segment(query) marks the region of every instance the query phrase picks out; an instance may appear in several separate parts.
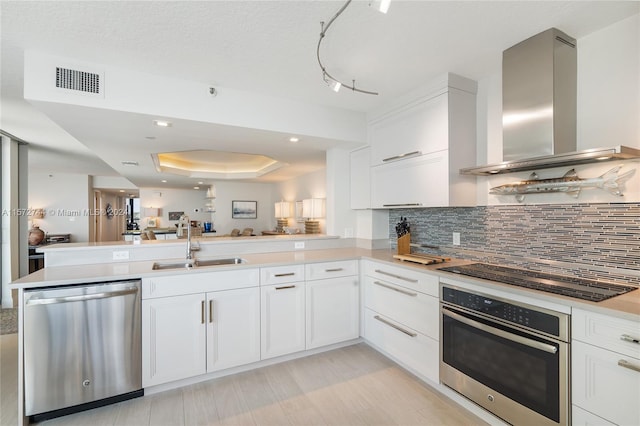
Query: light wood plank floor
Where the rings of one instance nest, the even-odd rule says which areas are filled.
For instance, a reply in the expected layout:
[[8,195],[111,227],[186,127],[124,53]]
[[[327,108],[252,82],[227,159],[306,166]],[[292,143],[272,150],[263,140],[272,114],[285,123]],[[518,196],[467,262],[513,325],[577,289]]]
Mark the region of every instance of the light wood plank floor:
[[483,421],[421,382],[413,376],[365,344],[359,344],[327,352],[189,386],[43,422],[39,425],[83,425],[99,426],[106,425],[130,426],[153,425],[418,425],[487,425]]

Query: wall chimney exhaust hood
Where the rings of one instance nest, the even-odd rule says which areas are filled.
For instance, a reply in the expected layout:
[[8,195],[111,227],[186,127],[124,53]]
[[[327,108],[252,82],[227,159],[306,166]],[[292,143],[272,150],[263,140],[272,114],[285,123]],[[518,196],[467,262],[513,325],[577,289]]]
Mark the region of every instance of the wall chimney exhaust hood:
[[461,169],[460,173],[469,175],[488,175],[573,165],[620,159],[640,158],[640,150],[623,146],[576,151],[576,107],[577,65],[576,40],[556,29],[551,28],[511,47],[503,52],[503,163]]

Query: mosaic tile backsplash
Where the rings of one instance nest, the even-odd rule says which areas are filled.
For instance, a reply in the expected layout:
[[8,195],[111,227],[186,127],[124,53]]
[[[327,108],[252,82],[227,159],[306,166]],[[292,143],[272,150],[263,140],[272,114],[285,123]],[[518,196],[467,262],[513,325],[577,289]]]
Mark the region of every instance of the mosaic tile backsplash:
[[[517,205],[444,208],[407,209],[391,210],[389,214],[389,232],[392,248],[396,248],[395,225],[400,221],[400,217],[407,217],[411,228],[411,242],[440,247],[437,249],[412,249],[460,258],[495,263],[507,261],[527,268],[562,274],[578,272],[596,278],[623,279],[629,281],[628,273],[634,276],[630,278],[632,282],[640,283],[640,203]],[[461,246],[452,246],[452,232],[460,232]],[[598,271],[590,270],[595,266]]]

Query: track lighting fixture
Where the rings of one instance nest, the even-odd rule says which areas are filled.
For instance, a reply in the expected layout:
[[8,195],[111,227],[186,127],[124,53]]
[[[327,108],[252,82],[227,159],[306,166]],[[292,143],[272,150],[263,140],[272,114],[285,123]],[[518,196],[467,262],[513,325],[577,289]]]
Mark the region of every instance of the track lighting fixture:
[[[355,79],[352,80],[352,85],[345,84],[330,74],[326,69],[321,60],[320,53],[321,44],[328,30],[333,23],[344,11],[353,0],[347,0],[343,6],[338,11],[326,24],[323,20],[321,23],[321,30],[319,40],[317,46],[317,59],[322,72],[323,79],[333,91],[338,92],[342,86],[355,92],[373,95],[378,95],[378,92],[370,91],[356,88]],[[387,12],[391,0],[376,0],[376,8],[383,13]]]

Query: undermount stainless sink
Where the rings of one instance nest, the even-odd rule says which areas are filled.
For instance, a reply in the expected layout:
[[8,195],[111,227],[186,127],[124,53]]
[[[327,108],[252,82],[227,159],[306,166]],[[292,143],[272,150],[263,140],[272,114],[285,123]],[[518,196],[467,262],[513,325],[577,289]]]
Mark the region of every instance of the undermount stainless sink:
[[215,266],[239,264],[246,263],[246,260],[239,258],[225,258],[223,259],[206,259],[202,260],[200,259],[193,261],[187,260],[179,262],[155,262],[152,267],[153,270],[178,269],[187,269],[195,267],[200,267]]
[[224,265],[239,264],[246,263],[246,260],[239,258],[227,258],[223,259],[215,259],[201,260],[199,259],[195,260],[195,266],[215,266]]

